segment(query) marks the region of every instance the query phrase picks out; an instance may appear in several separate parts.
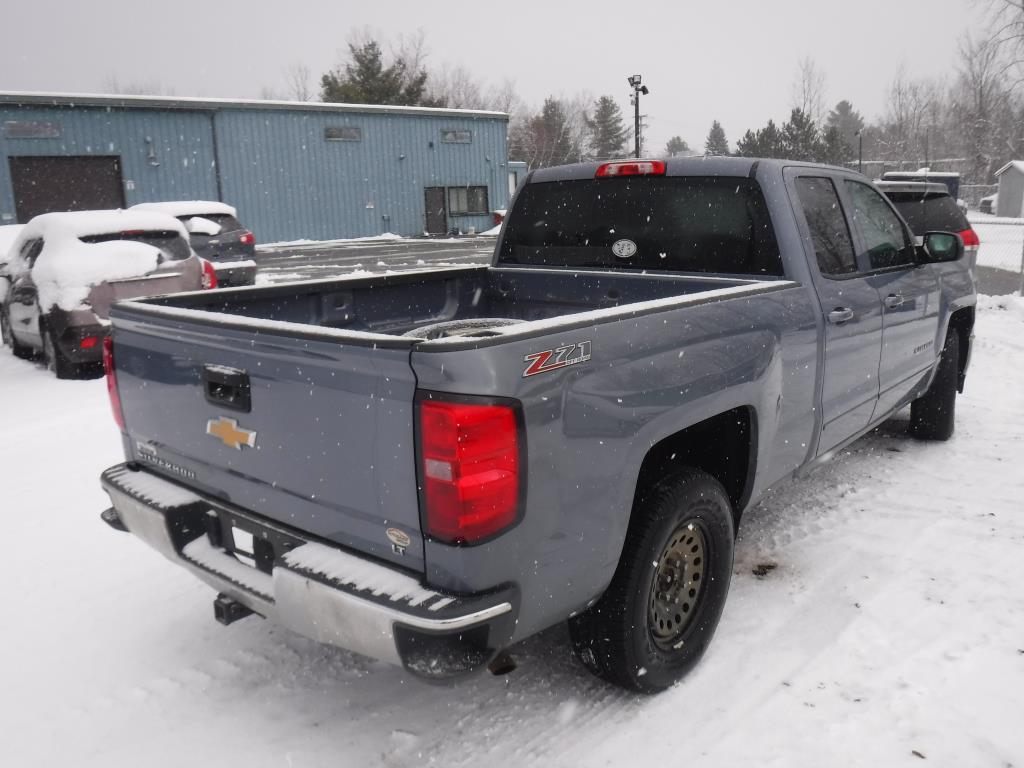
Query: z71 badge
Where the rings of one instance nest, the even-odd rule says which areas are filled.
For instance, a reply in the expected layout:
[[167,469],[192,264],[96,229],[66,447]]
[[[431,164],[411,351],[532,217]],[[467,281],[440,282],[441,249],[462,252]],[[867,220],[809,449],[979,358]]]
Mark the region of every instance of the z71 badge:
[[524,378],[552,371],[591,360],[591,341],[587,340],[576,344],[567,345],[552,349],[526,355],[523,361],[529,363],[523,374]]

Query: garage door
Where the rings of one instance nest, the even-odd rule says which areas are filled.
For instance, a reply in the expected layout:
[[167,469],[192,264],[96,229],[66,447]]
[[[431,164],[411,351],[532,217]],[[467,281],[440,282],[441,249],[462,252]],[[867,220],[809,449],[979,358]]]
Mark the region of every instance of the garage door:
[[39,214],[47,212],[123,208],[125,204],[120,158],[113,156],[9,157],[17,218],[22,224]]

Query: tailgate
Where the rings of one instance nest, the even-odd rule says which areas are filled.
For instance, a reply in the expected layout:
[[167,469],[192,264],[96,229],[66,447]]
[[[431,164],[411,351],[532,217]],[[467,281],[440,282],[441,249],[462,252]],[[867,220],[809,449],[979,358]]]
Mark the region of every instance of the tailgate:
[[[343,343],[336,340],[292,337],[283,332],[223,326],[216,323],[147,316],[136,318],[123,305],[114,311],[114,353],[131,459],[221,500],[311,534],[422,572],[423,566],[413,434],[413,398],[416,385],[408,349]],[[393,546],[391,538],[406,544],[404,548]],[[243,395],[248,384],[248,407]]]

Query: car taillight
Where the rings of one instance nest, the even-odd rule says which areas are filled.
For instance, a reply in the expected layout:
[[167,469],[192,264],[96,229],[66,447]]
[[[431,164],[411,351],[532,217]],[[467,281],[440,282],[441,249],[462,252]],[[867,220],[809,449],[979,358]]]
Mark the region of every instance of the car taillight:
[[424,533],[443,542],[457,544],[474,543],[491,537],[517,522],[520,501],[520,438],[516,411],[509,405],[461,403],[425,400],[419,404],[420,448],[424,506]]
[[980,245],[980,240],[974,229],[969,228],[959,233],[962,239],[965,248],[978,248]]
[[665,163],[661,161],[618,161],[603,164],[597,168],[595,176],[598,178],[645,175],[664,175],[666,168]]
[[98,341],[98,336],[87,336],[82,338],[79,345],[80,349],[91,349],[95,347]]
[[240,236],[239,241],[240,243],[246,245],[251,245],[255,243],[255,238],[253,233],[249,231],[246,231]]
[[121,431],[125,431],[125,426],[120,398],[118,390],[116,371],[113,352],[113,337],[108,335],[103,340],[103,365],[109,398],[114,419]]
[[212,263],[202,258],[202,268],[203,272],[202,277],[202,289],[216,289],[218,284],[216,271]]

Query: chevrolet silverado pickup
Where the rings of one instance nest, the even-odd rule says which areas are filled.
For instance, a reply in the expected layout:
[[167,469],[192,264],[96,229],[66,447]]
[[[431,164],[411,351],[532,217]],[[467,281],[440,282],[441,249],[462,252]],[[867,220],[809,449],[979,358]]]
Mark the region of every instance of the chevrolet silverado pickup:
[[430,679],[487,667],[509,645],[567,619],[576,655],[590,671],[627,688],[653,693],[672,684],[698,661],[714,633],[730,583],[735,532],[742,515],[775,483],[810,470],[909,403],[911,433],[922,439],[948,439],[970,355],[976,296],[961,237],[956,232],[913,233],[889,202],[861,175],[834,167],[741,157],[586,163],[534,171],[516,193],[489,266],[316,281],[130,300],[114,305],[105,361],[112,407],[123,434],[125,461],[101,475],[113,506],[102,514],[111,527],[129,531],[215,589],[215,616],[225,624],[254,612],[317,640],[389,661]]

